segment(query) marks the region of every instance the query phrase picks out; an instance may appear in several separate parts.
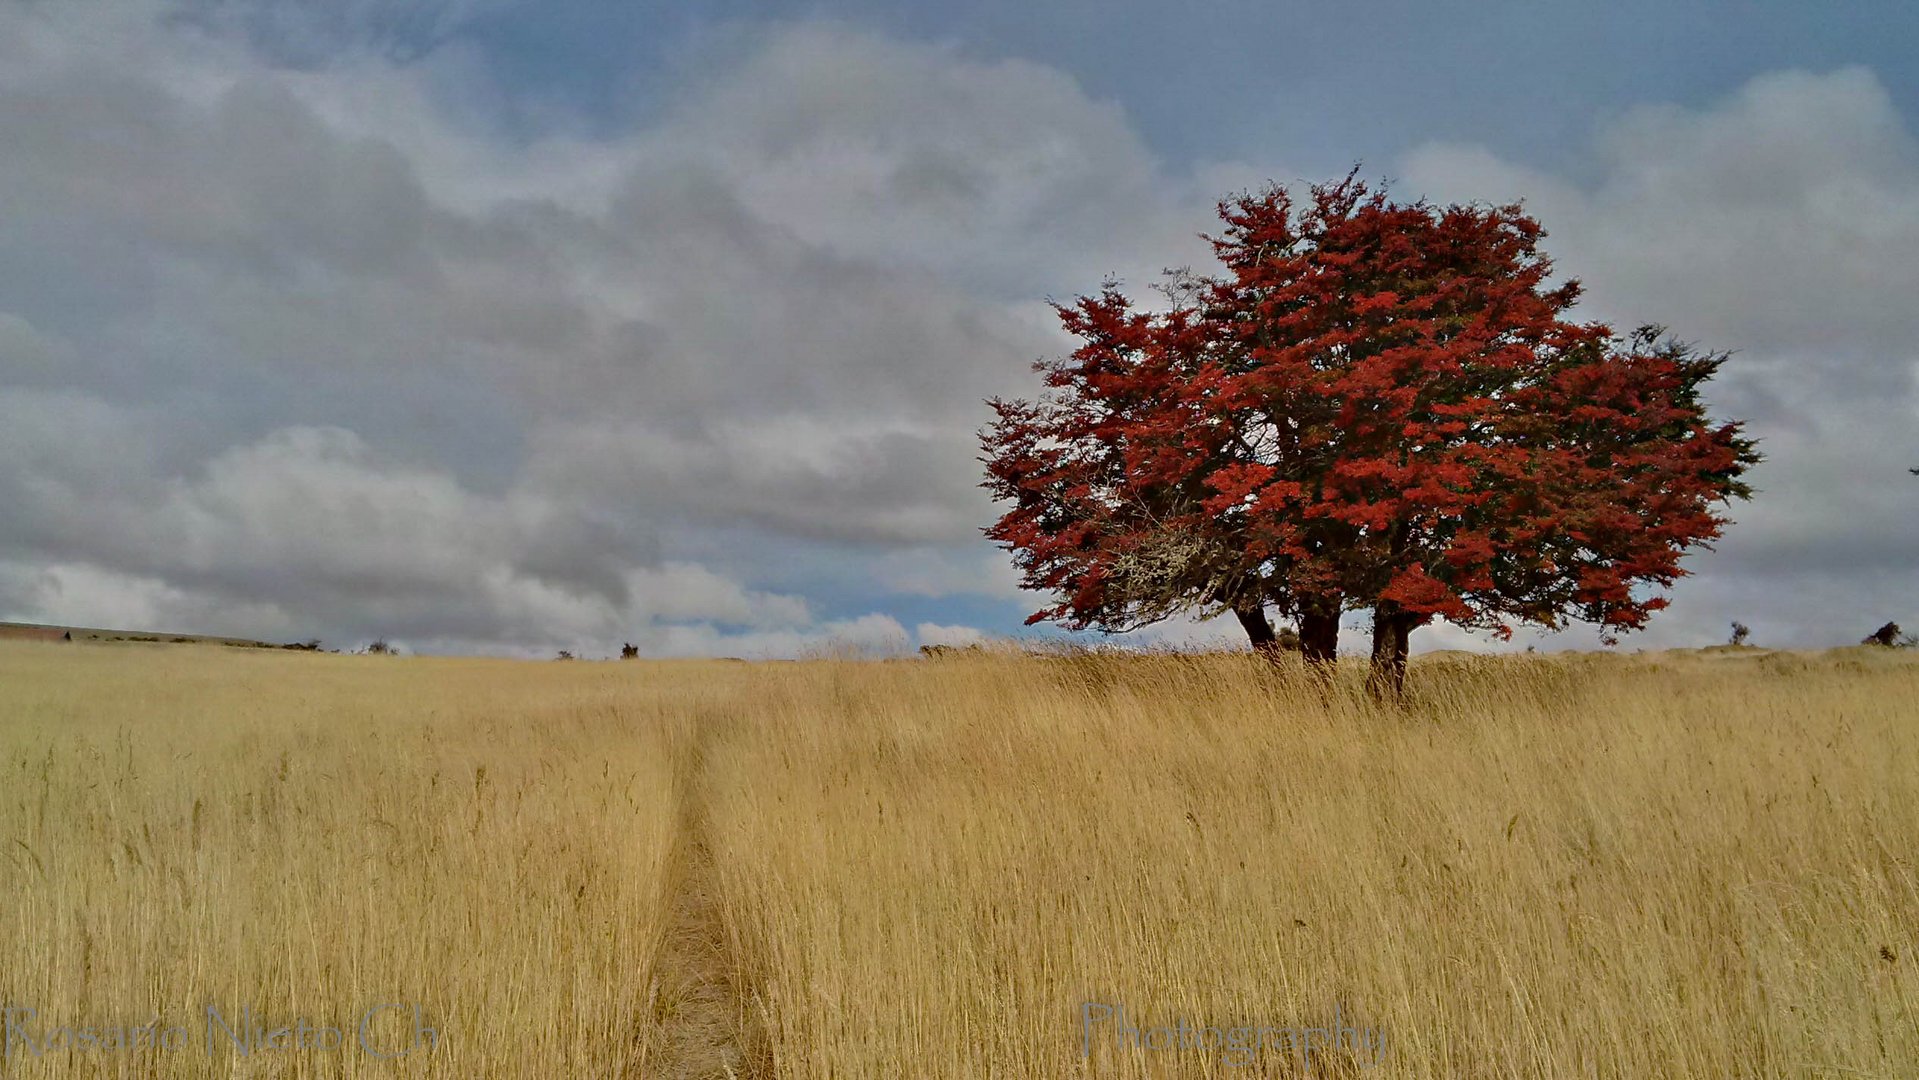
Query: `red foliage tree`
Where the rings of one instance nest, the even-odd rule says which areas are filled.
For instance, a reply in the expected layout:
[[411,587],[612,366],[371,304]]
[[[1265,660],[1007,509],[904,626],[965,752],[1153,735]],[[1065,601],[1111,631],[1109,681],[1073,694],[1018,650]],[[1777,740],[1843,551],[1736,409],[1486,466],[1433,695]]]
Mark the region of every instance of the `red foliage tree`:
[[1573,618],[1599,623],[1607,635],[1639,627],[1667,601],[1651,592],[1677,580],[1683,553],[1714,538],[1725,524],[1712,505],[1750,494],[1739,476],[1759,458],[1737,425],[1708,419],[1699,392],[1726,357],[1664,340],[1655,327],[1622,338],[1604,325],[1565,319],[1580,290],[1573,281],[1551,287],[1538,224],[1516,207],[1398,205],[1353,178],[1315,188],[1303,207],[1278,188],[1220,204],[1226,231],[1212,242],[1225,272],[1216,278],[1176,277],[1170,312],[1140,313],[1113,286],[1060,312],[1082,344],[1070,359],[1039,365],[1054,392],[1037,402],[993,402],[999,421],[982,434],[991,490],[1014,505],[987,533],[1013,551],[1031,587],[1053,591],[1058,601],[1032,618],[1117,630],[1188,608],[1237,611],[1258,648],[1267,605],[1299,619],[1312,658],[1330,658],[1340,610],[1367,606],[1374,613],[1373,688],[1400,692],[1410,631],[1436,618],[1509,636],[1513,621],[1556,627]]
[[[1029,623],[1052,619],[1071,627],[1121,631],[1149,624],[1191,607],[1210,615],[1232,610],[1257,650],[1270,654],[1280,647],[1266,610],[1274,604],[1288,614],[1300,613],[1291,567],[1268,551],[1250,546],[1243,512],[1218,506],[1214,476],[1235,463],[1207,391],[1215,384],[1218,328],[1189,306],[1156,316],[1139,311],[1111,284],[1102,293],[1057,309],[1066,328],[1083,342],[1070,359],[1037,365],[1054,392],[1037,401],[992,401],[998,421],[983,434],[990,489],[1015,505],[986,533],[1011,550],[1030,588],[1052,592],[1057,602],[1027,619]],[[1339,604],[1310,605],[1331,618],[1301,619],[1302,648],[1309,658],[1331,659],[1335,647]]]

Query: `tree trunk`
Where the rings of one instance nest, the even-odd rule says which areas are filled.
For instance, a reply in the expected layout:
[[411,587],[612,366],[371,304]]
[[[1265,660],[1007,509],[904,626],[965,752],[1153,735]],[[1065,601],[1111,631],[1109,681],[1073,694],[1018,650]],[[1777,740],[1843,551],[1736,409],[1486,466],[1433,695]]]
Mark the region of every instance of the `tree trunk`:
[[1390,601],[1380,601],[1374,607],[1371,667],[1366,687],[1375,699],[1383,701],[1396,701],[1403,695],[1410,633],[1420,621],[1418,616],[1407,613]]
[[1277,663],[1281,651],[1276,634],[1261,606],[1248,605],[1234,608],[1235,614],[1248,636],[1253,650],[1271,662]]
[[1337,658],[1340,605],[1335,603],[1329,608],[1302,608],[1299,620],[1299,632],[1303,657],[1314,669],[1328,674]]

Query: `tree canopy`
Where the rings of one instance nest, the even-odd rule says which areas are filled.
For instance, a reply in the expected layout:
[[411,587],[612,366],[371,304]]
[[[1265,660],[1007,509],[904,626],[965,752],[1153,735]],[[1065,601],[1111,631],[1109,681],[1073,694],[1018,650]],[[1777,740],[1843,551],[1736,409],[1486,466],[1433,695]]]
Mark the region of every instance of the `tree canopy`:
[[1680,556],[1718,536],[1726,521],[1714,506],[1751,493],[1740,476],[1759,457],[1737,423],[1709,419],[1700,392],[1727,357],[1668,339],[1654,326],[1621,336],[1605,325],[1566,318],[1581,293],[1576,281],[1553,283],[1539,225],[1518,206],[1400,204],[1351,175],[1296,201],[1281,187],[1222,201],[1217,274],[1174,273],[1159,311],[1140,308],[1115,285],[1056,308],[1079,346],[1070,357],[1037,364],[1050,391],[1036,400],[992,401],[998,419],[982,435],[989,489],[1012,505],[986,533],[1012,551],[1028,585],[1055,598],[1031,619],[1118,631],[1183,612],[1236,612],[1257,648],[1268,609],[1299,622],[1308,659],[1331,659],[1341,610],[1372,609],[1376,686],[1398,692],[1411,630],[1436,618],[1508,636],[1515,622],[1557,627],[1572,619],[1597,623],[1607,635],[1638,628],[1668,601],[1656,592],[1681,576]]

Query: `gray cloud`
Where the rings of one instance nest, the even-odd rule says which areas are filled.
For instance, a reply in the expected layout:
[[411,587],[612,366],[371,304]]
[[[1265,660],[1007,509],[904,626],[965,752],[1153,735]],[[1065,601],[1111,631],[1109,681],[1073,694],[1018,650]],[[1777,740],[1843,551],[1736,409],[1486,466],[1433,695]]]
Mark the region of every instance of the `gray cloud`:
[[[0,3],[0,474],[0,616],[341,640],[387,634],[426,648],[603,654],[628,639],[652,653],[793,654],[837,637],[871,649],[969,639],[974,628],[922,617],[928,600],[1010,601],[1006,562],[976,537],[994,511],[978,489],[973,436],[990,393],[1033,394],[1030,360],[1065,346],[1041,297],[1085,291],[1113,272],[1141,287],[1164,266],[1201,262],[1215,196],[1290,171],[1229,162],[1172,170],[1141,143],[1126,115],[1053,69],[816,25],[745,29],[641,128],[600,134],[559,116],[535,139],[500,134],[484,112],[492,88],[455,43],[408,62],[354,36],[370,26],[434,42],[471,13],[446,5],[200,5]],[[1697,642],[1737,617],[1779,645],[1855,639],[1914,597],[1916,418],[1919,148],[1870,72],[1773,74],[1706,108],[1632,110],[1596,133],[1588,182],[1543,173],[1471,146],[1427,145],[1404,157],[1402,187],[1447,198],[1530,200],[1564,269],[1589,283],[1588,311],[1626,325],[1649,320],[1738,355],[1713,393],[1720,409],[1750,418],[1771,459],[1755,478],[1763,492],[1642,643]],[[912,629],[870,605],[876,592],[916,605]],[[1158,633],[1232,636],[1213,622]]]
[[[359,51],[296,66],[261,45],[246,6],[173,21],[162,8],[81,11],[5,6],[0,31],[15,52],[0,79],[0,187],[0,412],[7,413],[0,554],[10,565],[6,615],[58,619],[70,608],[247,633],[390,634],[444,647],[519,648],[638,639],[668,650],[796,649],[834,634],[872,645],[912,637],[886,616],[815,617],[813,598],[752,588],[787,543],[845,544],[846,578],[878,553],[890,565],[971,543],[990,514],[971,459],[985,395],[1026,389],[1031,359],[1060,345],[1039,293],[1084,287],[1111,270],[1143,277],[1197,249],[1205,202],[1161,170],[1118,113],[1040,65],[968,62],[947,51],[814,26],[765,31],[649,128],[599,140],[561,132],[531,146],[501,139],[445,101],[459,58],[401,67]],[[759,536],[729,553],[700,550],[700,536],[715,528]],[[1003,572],[977,590],[947,572],[945,588],[1004,594]]]

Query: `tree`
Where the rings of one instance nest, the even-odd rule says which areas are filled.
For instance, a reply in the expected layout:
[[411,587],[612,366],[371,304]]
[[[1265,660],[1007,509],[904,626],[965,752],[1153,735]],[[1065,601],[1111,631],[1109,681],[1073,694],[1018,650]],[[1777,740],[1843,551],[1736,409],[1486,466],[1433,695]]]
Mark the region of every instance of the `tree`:
[[1699,391],[1726,358],[1666,339],[1656,326],[1621,337],[1605,325],[1564,318],[1581,293],[1577,282],[1548,285],[1552,264],[1537,248],[1544,231],[1519,208],[1393,203],[1352,176],[1314,188],[1300,206],[1279,187],[1221,203],[1220,276],[1174,275],[1166,312],[1138,312],[1114,285],[1058,311],[1081,345],[1071,358],[1038,365],[1053,393],[1037,402],[993,402],[999,421],[982,434],[991,490],[1014,505],[987,533],[1013,551],[1030,587],[1052,591],[1057,602],[1032,618],[1119,629],[1189,608],[1236,613],[1259,649],[1268,605],[1299,619],[1310,659],[1329,660],[1342,609],[1370,608],[1374,627],[1372,687],[1383,696],[1401,692],[1410,632],[1436,618],[1509,636],[1513,621],[1557,627],[1570,618],[1599,623],[1607,637],[1639,627],[1667,601],[1650,592],[1681,577],[1680,556],[1724,527],[1712,504],[1750,495],[1739,476],[1759,458],[1738,424],[1709,421]]
[[997,421],[981,434],[990,491],[1014,505],[986,533],[1011,551],[1028,587],[1053,593],[1057,602],[1029,617],[1028,624],[1050,619],[1075,629],[1094,628],[1115,632],[1142,627],[1188,609],[1209,617],[1232,611],[1256,650],[1272,659],[1284,648],[1266,612],[1270,606],[1300,618],[1300,648],[1309,661],[1331,660],[1336,644],[1339,601],[1311,595],[1283,561],[1249,544],[1242,516],[1215,505],[1219,492],[1207,482],[1216,469],[1232,462],[1205,392],[1219,329],[1187,305],[1158,316],[1138,312],[1111,282],[1100,294],[1055,307],[1066,329],[1082,341],[1070,358],[1036,364],[1053,392],[1037,401],[993,399]]
[[1902,647],[1912,647],[1919,642],[1913,635],[1902,635],[1901,629],[1896,622],[1889,622],[1861,641],[1861,645],[1871,645],[1891,648]]

